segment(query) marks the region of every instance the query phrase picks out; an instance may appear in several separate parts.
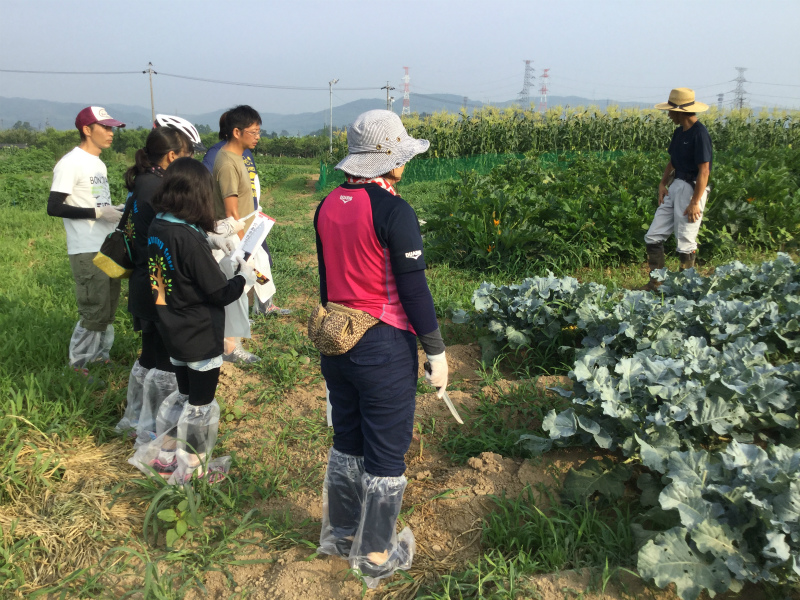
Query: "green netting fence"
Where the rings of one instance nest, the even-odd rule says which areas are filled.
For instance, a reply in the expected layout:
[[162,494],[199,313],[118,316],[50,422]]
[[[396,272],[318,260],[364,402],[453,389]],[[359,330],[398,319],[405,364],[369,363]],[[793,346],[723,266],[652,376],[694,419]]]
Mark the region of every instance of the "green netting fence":
[[[494,168],[511,160],[524,158],[526,154],[518,153],[488,154],[467,157],[447,158],[417,158],[407,163],[403,176],[403,184],[433,181],[445,181],[459,179],[459,172],[472,171],[482,175],[488,173]],[[589,154],[609,159],[621,156],[623,151],[542,153],[538,157],[541,162],[555,164],[562,163],[566,164],[576,156]],[[321,160],[320,165],[319,179],[316,185],[317,191],[334,188],[344,182],[344,174],[340,171],[334,169],[335,163],[327,163]]]

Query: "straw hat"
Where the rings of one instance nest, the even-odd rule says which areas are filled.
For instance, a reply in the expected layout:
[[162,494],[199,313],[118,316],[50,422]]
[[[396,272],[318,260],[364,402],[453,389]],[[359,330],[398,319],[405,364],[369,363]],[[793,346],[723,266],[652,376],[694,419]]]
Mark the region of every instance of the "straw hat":
[[347,131],[348,148],[349,154],[334,167],[356,177],[371,178],[384,174],[408,162],[416,155],[427,151],[430,144],[428,140],[416,139],[409,136],[400,119],[395,113],[387,110],[371,110],[359,115]]
[[655,104],[654,108],[661,110],[667,110],[692,113],[703,112],[709,109],[708,105],[701,102],[695,102],[695,91],[688,88],[676,88],[670,91],[669,100],[665,103]]

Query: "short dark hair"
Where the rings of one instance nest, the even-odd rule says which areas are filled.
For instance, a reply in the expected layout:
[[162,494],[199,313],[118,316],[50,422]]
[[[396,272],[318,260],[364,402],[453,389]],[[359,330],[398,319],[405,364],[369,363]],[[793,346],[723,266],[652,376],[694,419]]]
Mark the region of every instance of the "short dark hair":
[[163,180],[151,201],[153,208],[158,212],[165,212],[196,226],[207,232],[215,230],[215,210],[213,200],[213,179],[211,174],[202,163],[192,158],[184,157],[174,161],[166,171]]
[[229,111],[226,111],[220,116],[219,121],[219,129],[218,138],[221,140],[226,140],[231,136],[231,131],[228,124],[227,117]]
[[238,129],[242,130],[256,123],[260,126],[262,123],[261,117],[257,111],[248,105],[239,105],[229,110],[224,115],[228,136],[232,135],[233,129]]
[[[87,138],[83,130],[83,127],[79,128],[81,129],[78,129],[80,137],[80,141],[82,142],[86,141]],[[94,126],[95,126],[99,124],[100,123],[95,122],[88,125],[83,126],[89,126],[91,131]]]
[[127,170],[124,177],[127,189],[132,191],[137,177],[159,163],[171,151],[177,154],[193,154],[193,144],[186,134],[179,130],[169,127],[157,127],[148,134],[144,148],[138,150],[135,155],[135,164]]

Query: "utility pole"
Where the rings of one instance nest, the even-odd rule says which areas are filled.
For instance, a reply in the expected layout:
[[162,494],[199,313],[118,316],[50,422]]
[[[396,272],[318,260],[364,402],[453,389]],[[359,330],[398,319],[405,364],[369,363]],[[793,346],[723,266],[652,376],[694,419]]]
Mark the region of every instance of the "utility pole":
[[530,60],[525,60],[525,70],[523,88],[519,94],[519,100],[523,109],[529,108],[530,102],[530,90],[533,83],[533,74],[534,70],[531,65],[532,61]]
[[329,136],[330,145],[329,148],[329,152],[332,156],[332,131],[333,127],[332,118],[332,86],[338,82],[338,78],[333,78],[329,83],[329,89],[330,111]]
[[390,105],[390,109],[393,113],[393,104],[395,100],[394,96],[392,96],[389,99]]
[[744,107],[746,90],[744,89],[744,85],[747,81],[744,77],[744,73],[747,69],[745,68],[735,67],[739,74],[735,80],[737,85],[734,91],[735,95],[734,104],[734,108],[741,109]]
[[148,73],[149,77],[150,90],[151,108],[151,120],[154,124],[155,122],[154,97],[153,92],[152,75],[158,73],[153,70],[152,62],[149,62],[147,71],[143,71],[144,73]]
[[390,99],[389,93],[391,90],[395,90],[395,87],[393,87],[389,85],[389,81],[387,81],[386,85],[379,89],[385,89],[386,91],[386,110],[390,110],[390,102],[389,97]]
[[403,67],[405,72],[403,79],[404,85],[403,89],[404,93],[403,98],[403,107],[400,115],[411,115],[410,104],[410,82],[409,67]]

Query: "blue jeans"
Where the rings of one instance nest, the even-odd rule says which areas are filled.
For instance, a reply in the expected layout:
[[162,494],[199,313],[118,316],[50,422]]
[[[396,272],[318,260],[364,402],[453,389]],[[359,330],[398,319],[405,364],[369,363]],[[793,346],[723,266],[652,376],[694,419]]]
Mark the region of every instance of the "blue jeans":
[[404,456],[410,445],[412,437],[418,367],[417,340],[414,334],[387,325],[374,327],[368,330],[354,348],[341,356],[321,356],[321,367],[330,395],[334,433],[333,445],[336,450],[345,454],[364,457],[364,468],[367,473],[381,477],[399,477],[406,471]]

